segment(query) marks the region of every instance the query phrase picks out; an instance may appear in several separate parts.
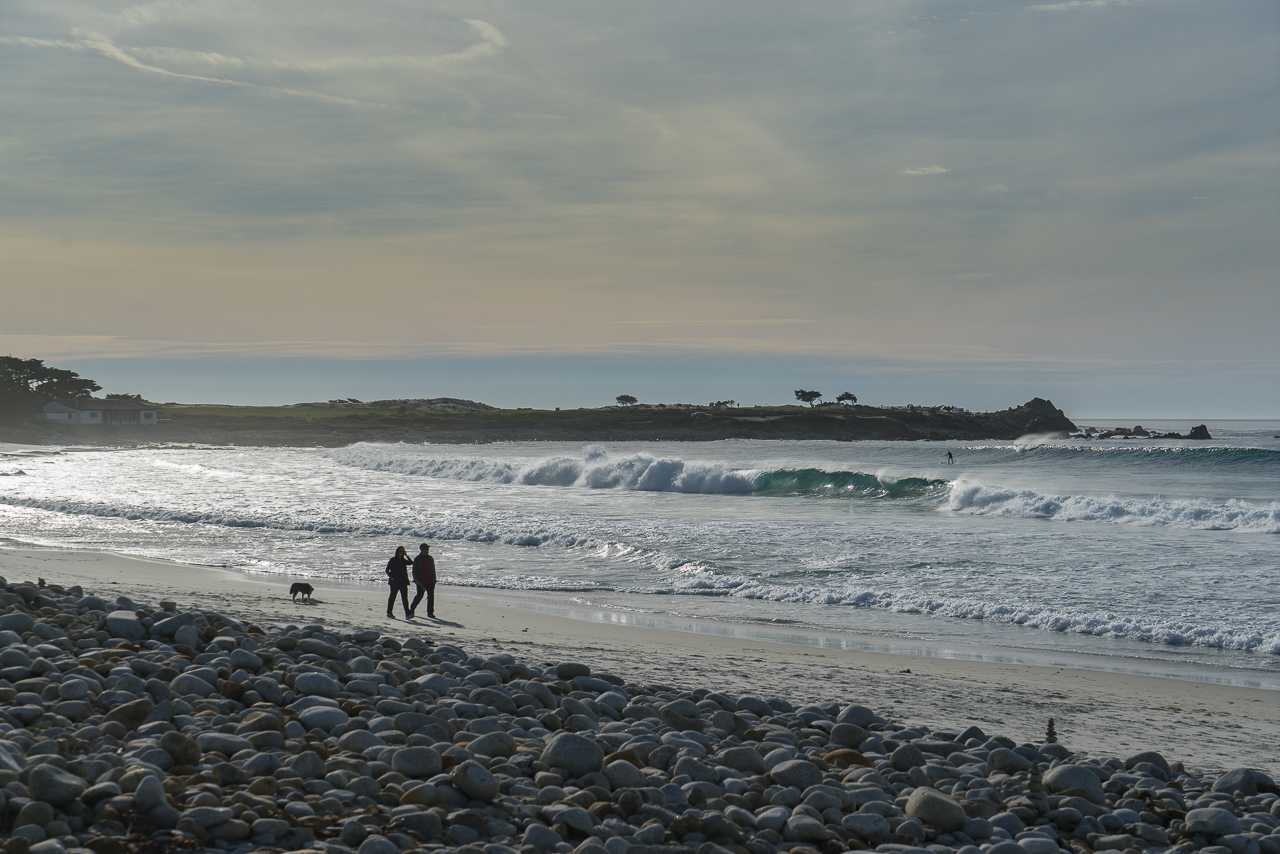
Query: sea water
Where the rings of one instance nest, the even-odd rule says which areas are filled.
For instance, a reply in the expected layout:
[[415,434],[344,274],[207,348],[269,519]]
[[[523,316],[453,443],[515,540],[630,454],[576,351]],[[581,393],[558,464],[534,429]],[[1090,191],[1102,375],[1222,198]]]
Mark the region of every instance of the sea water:
[[1280,422],[1213,423],[1214,440],[1039,440],[960,442],[727,441],[704,443],[501,443],[484,445],[360,444],[342,448],[207,448],[74,449],[0,458],[0,536],[13,543],[100,550],[328,582],[378,584],[393,548],[431,541],[443,582],[561,612],[576,608],[617,622],[706,629],[889,651],[918,651],[1045,663],[1108,662],[1140,672],[1171,672],[1188,665],[1245,673],[1244,683],[1280,688],[1280,430]]

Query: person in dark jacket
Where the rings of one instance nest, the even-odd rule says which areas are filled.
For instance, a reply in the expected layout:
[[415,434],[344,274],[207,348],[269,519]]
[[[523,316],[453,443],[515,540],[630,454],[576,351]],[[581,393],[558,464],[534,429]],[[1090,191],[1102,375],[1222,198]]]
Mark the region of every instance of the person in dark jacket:
[[400,596],[404,608],[406,619],[413,615],[408,600],[408,587],[409,583],[408,568],[413,563],[407,556],[405,547],[399,546],[394,555],[389,561],[385,570],[390,588],[390,592],[387,606],[387,617],[395,619],[392,611],[397,594]]
[[421,543],[419,553],[413,560],[413,579],[416,585],[417,593],[410,606],[409,617],[413,616],[425,594],[427,601],[427,616],[434,619],[434,590],[436,582],[435,562],[429,551],[429,544]]

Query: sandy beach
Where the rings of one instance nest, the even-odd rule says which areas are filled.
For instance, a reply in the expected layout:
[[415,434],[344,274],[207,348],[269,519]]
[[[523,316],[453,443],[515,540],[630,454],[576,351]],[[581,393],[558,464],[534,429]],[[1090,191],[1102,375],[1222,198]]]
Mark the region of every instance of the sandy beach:
[[76,585],[109,600],[121,594],[142,601],[172,600],[184,609],[216,610],[263,626],[322,624],[335,629],[373,628],[389,636],[456,645],[473,654],[508,653],[530,664],[578,660],[638,682],[784,697],[794,702],[860,703],[893,721],[959,730],[972,725],[1022,741],[1041,741],[1049,717],[1055,718],[1060,740],[1074,751],[1115,757],[1152,749],[1202,772],[1245,766],[1276,774],[1280,769],[1280,692],[1061,667],[1043,667],[828,649],[561,618],[486,597],[485,590],[440,586],[437,597],[437,620],[388,620],[385,616],[385,588],[328,587],[318,583],[313,606],[291,603],[287,583],[225,570],[138,559],[102,553],[0,548],[0,573],[11,583],[42,578],[53,584]]

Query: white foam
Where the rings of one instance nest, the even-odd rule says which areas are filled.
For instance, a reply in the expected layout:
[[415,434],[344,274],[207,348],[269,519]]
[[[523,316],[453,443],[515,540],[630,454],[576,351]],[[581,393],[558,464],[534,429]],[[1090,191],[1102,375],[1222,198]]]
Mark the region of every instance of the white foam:
[[1103,522],[1150,527],[1163,527],[1208,530],[1233,530],[1251,533],[1280,533],[1280,501],[1256,503],[1239,500],[1215,501],[1206,499],[1168,500],[1157,498],[1137,498],[1048,495],[1029,490],[1018,490],[959,481],[953,485],[948,503],[951,510],[974,515],[1040,518],[1072,522]]
[[733,494],[749,493],[755,490],[755,472],[730,469],[718,465],[637,454],[614,458],[598,447],[588,447],[581,458],[562,456],[515,461],[481,457],[434,456],[414,452],[403,446],[355,445],[329,452],[328,456],[337,463],[368,470],[471,482],[686,493]]

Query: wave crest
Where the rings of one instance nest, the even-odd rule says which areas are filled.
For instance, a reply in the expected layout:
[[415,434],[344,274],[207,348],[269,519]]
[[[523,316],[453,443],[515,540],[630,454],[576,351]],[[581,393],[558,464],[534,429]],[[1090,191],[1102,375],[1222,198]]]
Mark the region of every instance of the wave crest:
[[949,505],[953,511],[975,515],[1049,519],[1057,521],[1081,521],[1206,530],[1234,530],[1252,533],[1280,533],[1280,501],[1254,503],[1235,499],[1216,501],[1200,499],[1170,500],[1155,498],[1131,498],[1052,495],[958,481],[951,490]]

